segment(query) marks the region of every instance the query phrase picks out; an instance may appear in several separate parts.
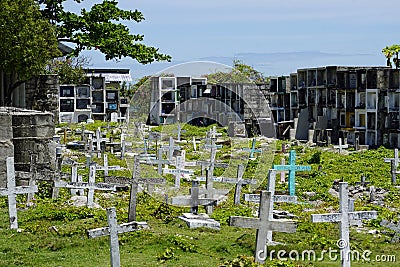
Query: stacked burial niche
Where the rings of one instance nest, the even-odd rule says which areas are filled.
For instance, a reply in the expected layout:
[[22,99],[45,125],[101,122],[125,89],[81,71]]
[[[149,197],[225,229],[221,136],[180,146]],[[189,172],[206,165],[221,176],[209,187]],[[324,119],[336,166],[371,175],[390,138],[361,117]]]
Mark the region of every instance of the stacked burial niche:
[[54,115],[49,112],[43,112],[16,108],[0,107],[0,187],[5,188],[7,179],[6,157],[14,157],[15,165],[15,172],[30,172],[31,155],[37,155],[36,169],[39,171],[54,171],[56,168],[56,145],[53,141],[53,137],[55,132]]

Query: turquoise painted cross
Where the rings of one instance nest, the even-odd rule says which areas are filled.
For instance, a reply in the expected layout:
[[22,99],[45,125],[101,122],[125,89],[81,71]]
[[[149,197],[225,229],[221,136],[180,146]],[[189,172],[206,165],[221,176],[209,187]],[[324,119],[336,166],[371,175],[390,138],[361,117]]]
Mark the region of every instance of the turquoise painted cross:
[[311,170],[311,166],[303,166],[297,165],[296,167],[296,154],[295,150],[291,150],[289,156],[289,165],[274,165],[273,168],[274,170],[283,171],[289,171],[289,178],[288,183],[289,195],[294,196],[295,194],[295,172],[298,171],[309,171]]
[[254,153],[256,152],[260,153],[262,152],[261,149],[257,149],[255,148],[256,144],[256,138],[253,138],[252,143],[252,145],[250,149],[248,148],[244,148],[241,150],[248,151],[250,152],[250,156],[248,157],[252,158],[254,157]]

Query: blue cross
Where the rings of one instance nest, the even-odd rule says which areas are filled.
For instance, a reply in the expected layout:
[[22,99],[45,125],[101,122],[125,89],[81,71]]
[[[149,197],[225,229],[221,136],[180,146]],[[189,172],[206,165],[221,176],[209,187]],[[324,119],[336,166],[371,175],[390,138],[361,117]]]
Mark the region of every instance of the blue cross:
[[241,150],[248,151],[250,152],[250,156],[248,157],[253,158],[254,156],[254,152],[262,153],[260,152],[262,152],[261,149],[257,149],[255,148],[256,144],[256,138],[253,138],[252,142],[252,146],[249,150],[249,148],[244,148]]
[[295,150],[291,150],[289,156],[289,165],[274,165],[273,168],[274,170],[283,171],[289,171],[289,178],[288,183],[289,195],[294,196],[295,194],[295,172],[298,171],[309,171],[311,170],[311,166],[299,166],[301,165],[296,166],[296,154]]

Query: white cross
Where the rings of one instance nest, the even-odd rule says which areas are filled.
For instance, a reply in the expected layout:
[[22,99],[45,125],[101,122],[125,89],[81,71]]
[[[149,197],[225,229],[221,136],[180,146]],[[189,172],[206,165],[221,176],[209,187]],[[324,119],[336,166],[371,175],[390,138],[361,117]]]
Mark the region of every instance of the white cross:
[[[268,215],[271,220],[273,217],[273,204],[274,202],[278,202],[283,203],[281,202],[290,203],[297,203],[297,198],[296,196],[284,195],[275,195],[276,174],[276,170],[269,170],[268,176],[268,180],[267,191],[271,192],[271,196],[273,197],[273,201],[270,202],[271,206],[269,210],[272,213],[268,214]],[[258,194],[245,194],[245,201],[254,202],[259,202],[260,200],[260,195]],[[272,236],[272,231],[267,231],[267,245],[272,245],[277,243],[273,241]]]
[[106,209],[107,217],[108,227],[104,227],[90,230],[88,230],[88,238],[94,238],[104,236],[110,236],[110,262],[112,267],[120,267],[120,253],[119,248],[118,235],[123,233],[136,231],[143,228],[149,228],[146,222],[135,222],[137,221],[122,224],[120,225],[117,224],[116,211],[117,210],[113,207]]
[[137,199],[138,185],[143,184],[152,185],[165,183],[166,180],[163,178],[140,178],[140,164],[137,156],[134,159],[134,168],[132,174],[132,178],[120,177],[106,177],[105,180],[106,183],[110,183],[122,185],[131,185],[130,198],[128,216],[128,221],[130,222],[136,220],[136,209]]
[[93,207],[94,201],[94,191],[96,190],[109,191],[116,191],[116,186],[114,185],[110,185],[106,183],[95,183],[95,179],[96,167],[95,165],[90,165],[89,172],[89,181],[87,182],[67,182],[59,180],[54,182],[54,187],[60,188],[79,189],[86,189],[88,190],[87,199],[87,206],[89,207]]
[[16,194],[24,194],[33,193],[38,191],[38,187],[36,185],[32,186],[16,186],[15,172],[14,165],[14,158],[9,156],[6,160],[7,172],[7,188],[0,188],[0,196],[8,196],[8,202],[9,212],[10,228],[13,229],[18,229],[17,210],[16,203],[17,205],[16,198]]
[[337,243],[338,246],[341,252],[341,267],[350,267],[350,256],[351,256],[349,240],[349,226],[351,221],[368,220],[377,218],[377,211],[363,211],[353,212],[349,210],[348,189],[348,182],[339,182],[339,188],[340,208],[339,213],[321,214],[311,214],[311,220],[313,223],[322,222],[339,222],[340,224],[339,231],[340,229],[340,238]]
[[268,215],[272,213],[271,206],[273,206],[273,199],[272,192],[265,191],[261,191],[259,214],[257,218],[234,216],[230,216],[230,226],[234,226],[242,228],[258,229],[257,230],[255,257],[255,261],[259,263],[264,263],[267,255],[267,249],[266,247],[268,231],[272,231],[283,232],[291,233],[296,232],[296,225],[295,221],[281,219],[281,220],[273,219]]

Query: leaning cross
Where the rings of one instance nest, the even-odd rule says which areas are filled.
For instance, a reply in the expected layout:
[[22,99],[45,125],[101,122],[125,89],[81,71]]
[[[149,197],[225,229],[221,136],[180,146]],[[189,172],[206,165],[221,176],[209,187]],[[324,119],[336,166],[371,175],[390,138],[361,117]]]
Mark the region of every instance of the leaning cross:
[[120,253],[119,248],[118,235],[123,233],[136,231],[145,228],[149,228],[146,222],[132,222],[126,223],[119,225],[117,224],[116,211],[115,207],[111,207],[106,209],[107,217],[108,227],[99,228],[90,230],[88,230],[88,238],[94,238],[104,236],[110,236],[110,261],[112,267],[120,267]]
[[340,238],[337,244],[340,249],[341,253],[341,267],[350,267],[350,257],[351,255],[349,239],[349,225],[351,221],[368,220],[377,218],[377,211],[363,211],[353,212],[349,211],[348,186],[348,182],[340,182],[339,186],[340,208],[339,213],[321,214],[311,214],[311,220],[313,223],[320,222],[331,222],[329,223],[340,222]]
[[87,200],[87,206],[89,207],[93,207],[94,201],[94,190],[111,191],[116,191],[116,186],[114,185],[110,185],[106,183],[95,183],[95,180],[96,166],[92,164],[89,169],[89,177],[88,182],[66,182],[61,180],[55,181],[54,186],[54,187],[58,188],[79,189],[88,189]]
[[288,183],[289,195],[293,196],[294,194],[295,196],[295,172],[298,171],[309,171],[311,170],[311,166],[306,166],[296,165],[296,153],[295,149],[290,151],[289,160],[289,165],[274,165],[273,168],[274,170],[283,171],[289,171],[289,179]]
[[256,152],[261,153],[262,151],[261,149],[257,149],[255,148],[256,146],[256,138],[253,138],[252,143],[252,145],[250,149],[248,148],[242,148],[243,151],[247,151],[250,152],[249,158],[251,159],[254,158],[254,153]]
[[16,204],[17,206],[16,195],[19,194],[24,194],[33,193],[38,191],[38,187],[36,185],[32,186],[16,186],[15,172],[14,165],[14,158],[9,156],[6,160],[7,172],[7,188],[0,188],[0,196],[7,196],[8,198],[9,215],[10,227],[12,229],[18,229],[17,213],[17,209]]
[[121,185],[131,185],[130,198],[128,216],[128,221],[130,222],[136,220],[136,211],[137,199],[138,185],[141,184],[153,185],[158,184],[163,184],[166,180],[163,178],[140,178],[140,165],[137,157],[135,157],[134,162],[134,168],[132,174],[132,178],[120,177],[106,177],[105,180],[106,183]]
[[[297,197],[295,196],[281,195],[275,195],[276,174],[276,170],[269,170],[268,177],[268,182],[267,191],[271,192],[271,195],[273,199],[274,200],[270,202],[270,209],[271,213],[267,215],[271,218],[268,219],[273,219],[273,204],[274,202],[278,202],[283,203],[281,202],[290,203],[297,203]],[[245,201],[254,202],[259,202],[260,200],[260,195],[258,194],[245,194],[244,197],[245,197]],[[278,243],[272,241],[272,231],[267,231],[267,245],[273,245]]]
[[273,206],[273,201],[272,192],[266,191],[261,191],[260,204],[259,213],[257,218],[234,216],[230,216],[230,226],[234,226],[244,228],[257,229],[256,245],[255,254],[255,261],[259,263],[264,263],[267,256],[267,249],[266,247],[268,231],[272,231],[292,233],[296,232],[296,225],[295,221],[282,219],[278,220],[276,219],[272,219],[272,213],[271,206]]

